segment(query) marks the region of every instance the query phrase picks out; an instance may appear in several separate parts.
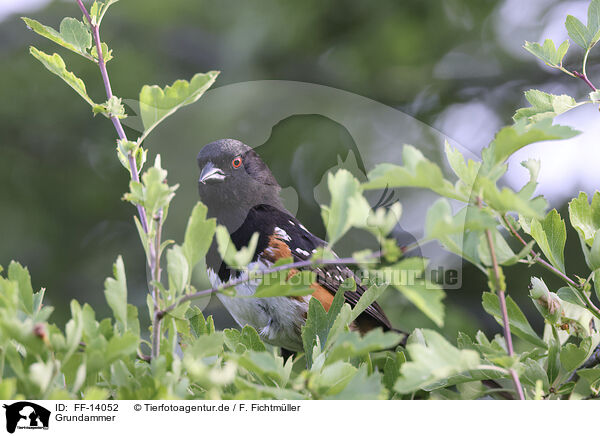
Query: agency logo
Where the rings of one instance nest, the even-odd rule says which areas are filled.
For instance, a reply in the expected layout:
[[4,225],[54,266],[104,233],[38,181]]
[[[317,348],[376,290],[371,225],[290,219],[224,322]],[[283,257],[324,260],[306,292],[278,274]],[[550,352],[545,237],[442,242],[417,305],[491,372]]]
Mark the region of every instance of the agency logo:
[[8,405],[2,405],[6,410],[6,428],[9,433],[14,433],[16,429],[48,429],[51,412],[45,408],[34,403],[25,401],[21,401]]

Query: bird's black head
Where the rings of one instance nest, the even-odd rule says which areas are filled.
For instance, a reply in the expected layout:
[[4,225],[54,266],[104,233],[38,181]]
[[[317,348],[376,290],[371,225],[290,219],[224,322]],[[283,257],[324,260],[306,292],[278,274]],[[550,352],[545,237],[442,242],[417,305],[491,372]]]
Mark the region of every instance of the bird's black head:
[[225,225],[231,233],[235,231],[241,224],[252,207],[261,204],[268,204],[285,211],[279,196],[280,187],[269,169],[259,156],[252,148],[237,140],[231,139],[222,139],[203,146],[197,157],[197,162],[200,169],[200,176],[198,182],[200,198],[208,208],[209,216],[216,217],[219,223]]

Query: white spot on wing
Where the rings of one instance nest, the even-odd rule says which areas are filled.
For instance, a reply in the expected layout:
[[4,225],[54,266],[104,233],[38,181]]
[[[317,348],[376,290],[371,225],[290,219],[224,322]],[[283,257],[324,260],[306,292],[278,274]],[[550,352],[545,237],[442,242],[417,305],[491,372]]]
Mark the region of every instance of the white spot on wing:
[[306,251],[300,248],[296,248],[295,251],[305,256],[309,256],[309,252]]
[[279,239],[286,241],[290,241],[291,239],[289,235],[282,229],[278,227],[275,227],[274,232],[275,236]]

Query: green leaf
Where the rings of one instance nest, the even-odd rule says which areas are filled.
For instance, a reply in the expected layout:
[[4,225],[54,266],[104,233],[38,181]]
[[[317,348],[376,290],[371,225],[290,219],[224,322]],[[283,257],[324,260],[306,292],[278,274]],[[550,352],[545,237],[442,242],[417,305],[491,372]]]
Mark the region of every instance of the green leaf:
[[191,330],[194,336],[197,337],[201,335],[215,333],[214,324],[211,315],[206,320],[200,309],[196,306],[192,306],[186,312],[185,316],[189,321]]
[[525,146],[532,143],[550,140],[568,139],[581,133],[567,126],[553,125],[551,119],[545,119],[529,125],[525,119],[520,119],[511,126],[503,127],[496,135],[496,136],[489,146],[482,151],[483,163],[482,170],[484,175],[490,173],[493,168],[505,162],[508,157]]
[[316,345],[322,350],[325,346],[330,332],[340,312],[344,302],[344,293],[340,290],[335,294],[334,299],[328,311],[326,311],[320,301],[315,298],[309,299],[309,307],[305,324],[302,328],[301,334],[308,367],[311,368],[313,361],[313,351]]
[[[103,60],[105,64],[112,59],[113,59],[112,50],[113,49],[109,49],[106,43],[102,42],[101,45],[102,54]],[[99,60],[98,58],[98,54],[97,47],[93,46],[90,52],[93,59],[97,61]]]
[[531,105],[530,107],[518,109],[513,117],[515,123],[521,119],[525,119],[529,122],[535,123],[544,119],[548,118],[552,119],[561,114],[584,103],[577,103],[570,95],[554,95],[535,89],[531,89],[525,92],[525,96],[527,100]]
[[385,283],[391,285],[399,291],[412,303],[435,323],[439,326],[443,326],[444,320],[444,306],[442,301],[445,297],[445,292],[436,284],[420,278],[426,266],[426,260],[421,258],[414,257],[401,260],[400,262],[390,267],[385,267],[377,272],[383,273]]
[[86,25],[82,22],[74,18],[67,17],[62,20],[60,27],[60,34],[65,42],[75,47],[77,52],[82,53],[86,53],[88,49],[92,46],[92,36]]
[[198,201],[193,209],[187,224],[182,248],[185,256],[192,269],[198,262],[204,258],[212,242],[216,227],[216,220],[213,218],[207,220],[207,209],[205,205]]
[[577,375],[589,386],[596,391],[597,395],[599,387],[598,384],[600,381],[600,367],[595,368],[589,368],[581,369],[577,371]]
[[7,273],[8,279],[17,283],[19,294],[19,300],[20,306],[25,313],[32,315],[35,309],[33,303],[33,289],[31,283],[31,278],[28,269],[15,261],[11,261]]
[[93,58],[85,51],[92,45],[92,38],[91,34],[87,28],[82,22],[70,17],[64,18],[60,25],[60,33],[51,27],[44,25],[33,19],[21,17],[28,27],[38,34],[52,41],[61,46],[66,48],[91,60]]
[[596,191],[592,199],[591,206],[588,200],[588,195],[584,192],[580,192],[579,196],[569,202],[569,215],[571,224],[577,231],[580,237],[588,246],[592,246],[596,232],[600,227],[600,192]]
[[166,118],[182,107],[196,102],[212,85],[220,72],[215,71],[211,71],[205,74],[199,73],[194,75],[190,81],[180,80],[175,81],[171,86],[167,86],[163,89],[156,85],[151,86],[145,85],[142,89],[139,96],[140,106],[140,113],[144,129],[143,135],[139,138],[138,143],[141,143],[154,128]]
[[585,308],[586,304],[577,294],[574,290],[569,287],[561,287],[557,292],[558,297],[562,300]]
[[329,323],[327,317],[327,313],[320,301],[315,298],[310,298],[308,305],[308,312],[306,318],[306,322],[302,328],[302,342],[306,356],[307,367],[311,368],[313,361],[313,349],[316,345],[316,342],[322,350],[323,344],[327,339],[327,335],[329,332]]
[[559,355],[560,346],[556,340],[551,339],[549,343],[548,355],[547,360],[547,375],[550,383],[554,383],[560,372]]
[[592,343],[592,337],[587,337],[582,340],[579,346],[572,343],[568,343],[563,345],[560,351],[560,361],[563,368],[568,372],[574,371],[582,365],[586,360],[591,351]]
[[148,169],[142,176],[142,182],[130,181],[130,191],[124,195],[124,199],[136,205],[140,205],[144,207],[150,217],[154,217],[158,211],[168,206],[173,197],[179,185],[170,186],[166,183],[167,171],[161,167],[161,162],[160,155],[157,155],[154,166]]
[[355,320],[358,316],[380,297],[387,288],[387,285],[383,285],[379,286],[375,284],[373,284],[365,291],[356,304],[352,309],[351,316],[351,321]]
[[406,347],[410,360],[400,367],[401,375],[396,382],[394,389],[400,393],[410,393],[431,385],[438,381],[465,371],[477,369],[481,362],[478,352],[471,350],[460,350],[452,345],[438,333],[432,330],[415,330],[411,337],[418,333],[422,338],[423,342],[410,340]]
[[541,365],[539,361],[530,358],[526,358],[523,362],[519,362],[517,366],[517,371],[523,384],[535,387],[539,379],[542,383],[542,390],[547,391],[549,387],[549,381],[548,376],[546,372]]
[[63,365],[71,358],[75,351],[79,346],[82,337],[84,325],[82,311],[81,307],[77,301],[72,300],[70,305],[72,318],[67,323],[65,326],[65,339],[66,351],[62,361]]
[[[117,150],[117,156],[123,167],[127,169],[131,175],[132,171],[128,157],[128,153],[124,151],[124,148],[129,148],[124,145],[127,144],[131,144],[131,141],[127,141],[123,143],[123,141],[118,141]],[[134,188],[138,190],[139,198],[138,198],[131,193],[127,193],[124,195],[124,199],[131,202],[135,202],[135,204],[142,204],[144,200],[143,197],[143,185],[138,182],[130,182],[130,189],[133,193]],[[137,172],[139,174],[146,160],[147,155],[147,151],[140,146],[138,146],[133,153],[133,156],[135,160]],[[92,109],[106,114],[107,110],[103,105],[97,105]]]
[[385,386],[388,390],[392,391],[396,381],[400,375],[400,370],[401,364],[406,361],[403,352],[398,352],[393,355],[388,355],[385,360],[383,368],[383,376],[382,380]]
[[587,27],[579,20],[575,17],[569,14],[566,19],[565,25],[568,32],[569,36],[576,44],[585,49],[587,49],[589,46],[593,37],[588,31]]
[[8,400],[13,398],[17,391],[17,379],[13,378],[4,378],[0,383],[0,398]]
[[445,142],[445,153],[448,161],[453,171],[459,179],[463,181],[467,186],[472,186],[477,176],[481,162],[476,162],[472,160],[468,159],[466,163],[463,155],[457,148],[452,148],[447,139]]
[[[502,235],[498,230],[495,229],[491,230],[493,244],[497,260],[500,265],[517,263],[516,256]],[[481,232],[480,237],[480,242],[478,248],[478,255],[483,264],[487,266],[492,266],[492,261],[487,238],[485,234]]]
[[[113,95],[111,98],[104,103],[95,105],[92,109],[94,116],[100,113],[108,117],[115,117],[121,119],[126,118],[125,108],[122,103],[122,99]],[[120,150],[125,156],[130,152],[133,153],[139,148],[138,144],[134,142],[119,139],[117,142]]]
[[331,196],[331,203],[329,207],[322,205],[322,216],[327,232],[327,236],[329,243],[333,246],[352,226],[359,227],[364,227],[371,210],[370,206],[362,195],[360,183],[350,172],[344,169],[341,169],[334,174],[328,173],[328,186]]
[[87,400],[106,400],[110,397],[110,393],[108,390],[94,386],[88,386],[85,390],[83,394],[82,399]]
[[600,2],[597,0],[592,0],[588,9],[588,21],[586,26],[579,20],[573,16],[568,15],[565,24],[568,34],[575,43],[587,51],[589,51],[600,39]]
[[137,349],[139,338],[131,332],[126,332],[121,336],[113,336],[108,342],[105,357],[108,363],[120,358],[135,354]]
[[321,396],[330,396],[338,394],[343,390],[357,373],[358,369],[349,363],[341,361],[338,361],[330,365],[325,366],[320,373],[316,374],[310,381],[309,387],[313,392],[317,392]]
[[285,386],[286,382],[289,377],[289,373],[291,370],[291,366],[284,365],[283,358],[279,356],[275,356],[269,352],[249,351],[238,357],[238,362],[241,366],[254,373],[260,379],[262,383],[268,386]]
[[[545,349],[547,345],[536,333],[531,326],[523,313],[511,297],[507,295],[506,300],[507,312],[512,333],[525,340],[535,345]],[[497,295],[487,292],[483,293],[483,307],[486,312],[494,317],[499,324],[503,325],[502,315]]]
[[225,329],[224,331],[225,345],[233,351],[240,354],[247,350],[250,350],[259,352],[267,350],[265,346],[257,332],[253,327],[246,325],[241,331],[234,329]]
[[93,107],[96,105],[88,95],[84,82],[71,72],[67,71],[65,63],[61,56],[55,53],[51,56],[39,50],[32,46],[30,50],[31,55],[37,59],[50,71],[59,77],[78,93],[85,101]]
[[532,200],[523,196],[520,192],[518,193],[507,187],[499,189],[493,181],[485,177],[479,177],[478,183],[482,190],[484,201],[493,209],[501,214],[505,214],[509,212],[516,212],[525,217],[543,217],[548,203],[541,196]]
[[589,254],[586,259],[586,260],[591,270],[597,270],[600,266],[600,230],[595,232],[595,234],[591,249],[589,250]]
[[107,0],[103,2],[98,1],[94,1],[91,7],[89,12],[92,19],[92,24],[100,25],[103,18],[109,7],[120,0]]
[[216,228],[216,236],[217,246],[219,254],[226,264],[234,268],[240,269],[248,265],[252,259],[256,250],[256,246],[258,241],[258,232],[255,232],[250,239],[248,246],[240,248],[238,251],[231,239],[226,227],[219,225]]
[[587,28],[589,33],[592,37],[591,44],[593,45],[600,40],[600,0],[592,0],[588,8],[588,17]]
[[354,331],[346,331],[337,336],[326,357],[326,365],[339,360],[346,360],[368,355],[368,353],[392,348],[399,344],[399,343],[404,336],[391,331],[385,332],[382,329],[378,328],[370,331],[363,336],[359,333]]
[[566,227],[564,222],[557,211],[553,208],[541,222],[534,218],[531,222],[531,235],[536,241],[538,245],[544,254],[553,265],[561,271],[565,273],[564,258],[564,250],[566,242]]
[[188,283],[188,279],[191,273],[189,265],[181,247],[182,246],[175,245],[166,252],[167,261],[167,266],[169,285],[169,290],[174,291],[175,295],[182,293]]
[[212,333],[199,336],[192,345],[189,351],[190,356],[192,356],[196,359],[204,357],[217,355],[223,351],[223,347],[225,336],[223,332],[214,332]]
[[105,291],[104,291],[106,300],[114,315],[121,332],[125,332],[127,329],[127,286],[124,264],[121,256],[119,256],[113,266],[113,270],[114,278],[107,278],[104,283]]
[[538,43],[533,43],[526,41],[524,47],[525,49],[543,61],[549,66],[556,68],[561,68],[563,59],[566,54],[569,47],[569,41],[565,40],[557,49],[553,41],[549,39],[545,39],[543,46]]
[[521,165],[528,170],[530,174],[530,178],[529,182],[524,185],[522,189],[518,193],[519,197],[527,199],[532,197],[538,184],[537,181],[539,175],[540,169],[540,161],[535,159],[529,159],[520,163]]
[[167,185],[166,181],[167,171],[163,169],[160,164],[160,159],[156,158],[155,165],[147,170],[142,177],[142,181],[144,186],[145,192],[143,204],[151,216],[161,209],[168,205],[173,197],[178,185],[171,187]]
[[376,372],[369,374],[366,365],[362,365],[341,392],[333,396],[327,397],[327,399],[336,400],[357,400],[382,399],[383,391],[383,386],[381,382],[381,375]]
[[393,286],[398,290],[412,303],[439,327],[444,326],[444,305],[442,301],[446,296],[441,287],[433,283],[424,281],[417,281],[413,283],[397,284]]
[[262,279],[255,292],[254,297],[259,298],[282,296],[301,296],[313,294],[314,290],[309,286],[315,282],[316,278],[315,272],[303,270],[291,274],[291,270],[283,270],[263,275]]
[[467,206],[461,209],[456,215],[452,216],[452,209],[447,199],[440,198],[428,209],[425,222],[425,237],[435,239],[442,238],[447,235],[463,233],[468,230],[478,230],[491,229],[497,226],[496,220],[486,211],[478,208]]
[[455,189],[466,197],[470,197],[481,166],[481,162],[477,162],[470,159],[469,158],[465,164],[465,159],[458,149],[453,149],[447,141],[445,141],[445,151],[446,157],[453,171],[459,179],[455,185]]
[[379,164],[372,170],[368,173],[368,181],[362,184],[364,189],[377,189],[401,187],[413,187],[426,188],[443,196],[464,201],[469,200],[464,194],[456,192],[452,183],[445,179],[439,166],[424,157],[422,153],[414,147],[410,145],[405,145],[403,149],[403,161],[404,165],[400,166],[388,163]]
[[369,231],[374,235],[379,238],[383,236],[384,237],[390,234],[399,221],[402,213],[402,206],[398,201],[387,207],[379,207],[371,211],[367,219],[365,230]]

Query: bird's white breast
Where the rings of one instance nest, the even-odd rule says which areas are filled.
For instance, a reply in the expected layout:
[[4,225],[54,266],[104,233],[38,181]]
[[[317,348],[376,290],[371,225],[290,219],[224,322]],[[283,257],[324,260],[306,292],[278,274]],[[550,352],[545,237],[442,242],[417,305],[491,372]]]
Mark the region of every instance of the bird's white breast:
[[[282,297],[252,298],[260,281],[259,279],[247,280],[235,286],[237,296],[228,296],[218,293],[217,296],[235,320],[240,326],[249,325],[255,328],[265,342],[294,351],[302,351],[301,328],[304,323],[310,296],[298,298]],[[207,272],[213,287],[220,287],[224,285],[214,270],[209,268]],[[250,270],[255,269],[264,270],[270,266],[268,262],[258,261],[247,265]],[[242,272],[241,278],[248,278],[248,272]]]

